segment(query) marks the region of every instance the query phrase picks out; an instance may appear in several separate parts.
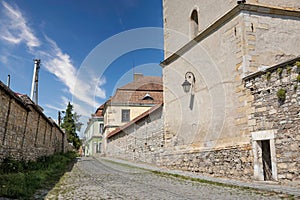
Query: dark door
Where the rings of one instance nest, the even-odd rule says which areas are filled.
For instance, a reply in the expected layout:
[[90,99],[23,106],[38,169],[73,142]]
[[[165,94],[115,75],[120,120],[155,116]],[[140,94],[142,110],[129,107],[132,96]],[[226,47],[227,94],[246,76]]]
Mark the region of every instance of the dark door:
[[262,156],[263,166],[264,180],[272,180],[272,169],[271,158],[270,145],[270,141],[268,140],[263,140],[262,142],[261,140],[262,148]]

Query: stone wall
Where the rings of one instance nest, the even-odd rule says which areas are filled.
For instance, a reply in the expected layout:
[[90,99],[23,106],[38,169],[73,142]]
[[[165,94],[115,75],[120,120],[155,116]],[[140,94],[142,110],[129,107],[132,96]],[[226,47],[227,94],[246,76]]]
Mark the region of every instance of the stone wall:
[[199,150],[186,146],[181,148],[165,146],[166,142],[163,130],[163,117],[162,108],[160,108],[149,115],[145,116],[141,119],[132,123],[125,128],[124,129],[115,131],[114,135],[109,137],[107,145],[107,155],[119,158],[154,164],[170,168],[196,172],[206,175],[221,177],[237,178],[248,180],[253,179],[253,156],[252,149],[250,144],[242,146],[232,146],[225,148],[210,148]]
[[[277,172],[275,179],[277,178],[279,182],[300,183],[300,136],[299,132],[300,120],[300,106],[299,102],[300,98],[300,88],[298,87],[300,79],[299,73],[300,67],[300,63],[296,66],[295,62],[300,59],[295,59],[267,69],[267,70],[256,73],[244,78],[246,87],[249,93],[253,96],[253,100],[251,103],[252,112],[248,113],[248,124],[253,136],[262,137],[262,140],[267,139],[264,135],[271,133],[274,135],[270,139],[274,140],[273,148],[271,143],[271,149],[274,148],[274,151],[271,156],[273,164],[272,168],[276,168]],[[285,90],[285,98],[281,100],[278,98],[277,94],[280,89]]]
[[210,176],[219,177],[224,177],[236,179],[240,179],[249,180],[253,179],[253,155],[251,145],[246,145],[242,146],[235,146],[219,149],[214,149],[198,151],[190,151],[192,152],[185,151],[183,152],[167,150],[161,154],[157,158],[157,164],[161,166],[165,166],[169,168],[195,172]]
[[156,159],[158,158],[158,154],[160,150],[164,145],[164,141],[163,139],[164,135],[163,130],[163,120],[162,107],[159,107],[158,109],[146,115],[142,118],[137,120],[133,120],[132,124],[125,128],[117,131],[115,135],[109,137],[107,144],[107,155],[125,159],[145,162],[152,163],[157,163]]
[[54,121],[44,115],[40,107],[36,105],[25,95],[18,95],[5,86],[1,81],[0,83],[0,160],[9,156],[19,159],[35,159],[38,157],[52,154],[56,152],[64,152],[66,147],[67,142],[63,132]]

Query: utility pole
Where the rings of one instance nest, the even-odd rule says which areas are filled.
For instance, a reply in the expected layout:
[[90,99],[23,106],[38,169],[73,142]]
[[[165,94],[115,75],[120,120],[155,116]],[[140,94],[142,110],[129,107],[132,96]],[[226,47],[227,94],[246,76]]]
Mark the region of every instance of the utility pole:
[[34,59],[34,69],[32,82],[31,95],[31,100],[32,100],[36,103],[34,104],[38,104],[38,77],[40,66],[40,64],[41,60],[39,59]]

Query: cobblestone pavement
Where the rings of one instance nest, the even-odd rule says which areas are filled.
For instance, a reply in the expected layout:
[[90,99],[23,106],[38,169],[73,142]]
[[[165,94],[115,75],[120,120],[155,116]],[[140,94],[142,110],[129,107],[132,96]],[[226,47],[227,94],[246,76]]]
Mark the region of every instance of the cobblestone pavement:
[[220,186],[182,179],[166,175],[158,174],[138,168],[101,159],[89,158],[81,158],[74,166],[71,172],[66,173],[59,182],[47,195],[45,199],[100,199],[169,199],[242,199],[280,199],[280,197],[273,194],[251,190],[245,190],[238,188]]

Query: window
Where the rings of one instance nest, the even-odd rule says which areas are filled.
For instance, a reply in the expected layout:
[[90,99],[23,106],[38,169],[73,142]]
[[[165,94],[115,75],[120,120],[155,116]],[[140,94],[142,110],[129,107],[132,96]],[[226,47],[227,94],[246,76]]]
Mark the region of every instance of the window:
[[196,37],[198,35],[199,27],[198,18],[198,14],[197,10],[193,10],[191,16],[191,34],[192,38]]
[[99,133],[102,134],[103,132],[104,124],[101,123],[99,127]]
[[148,92],[143,98],[142,100],[154,100],[152,96],[151,98],[151,96]]
[[130,110],[128,109],[123,109],[122,112],[122,122],[129,122],[130,120]]

